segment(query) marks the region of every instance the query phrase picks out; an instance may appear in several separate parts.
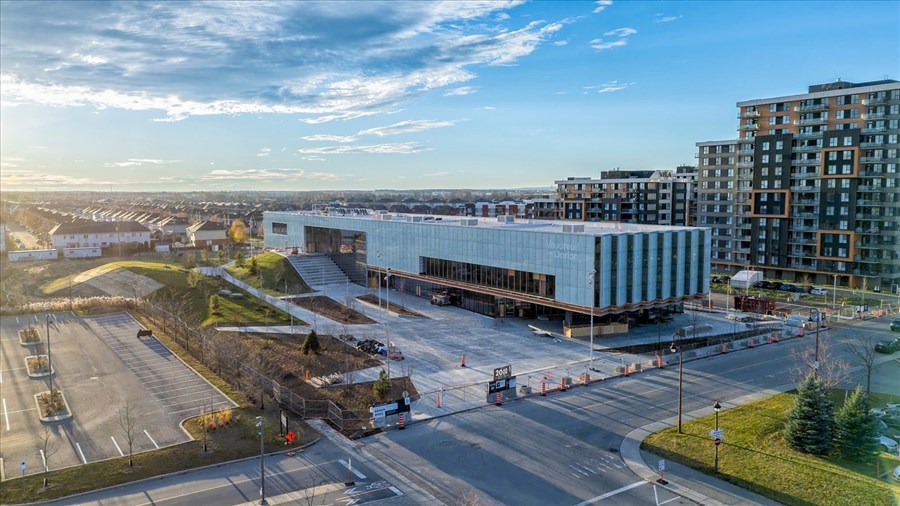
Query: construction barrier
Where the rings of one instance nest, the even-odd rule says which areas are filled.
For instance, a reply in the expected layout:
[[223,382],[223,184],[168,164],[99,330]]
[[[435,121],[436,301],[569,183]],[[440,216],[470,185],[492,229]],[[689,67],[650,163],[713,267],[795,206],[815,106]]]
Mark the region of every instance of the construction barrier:
[[399,416],[398,426],[398,430],[404,430],[405,428],[405,422],[403,413],[400,413]]
[[496,400],[495,405],[498,406],[502,406],[501,394],[498,392],[496,395]]
[[542,396],[546,396],[546,384],[543,380],[541,383],[541,387],[540,394]]
[[562,378],[560,381],[560,384],[559,389],[562,391],[566,391],[567,388],[566,383],[566,378]]

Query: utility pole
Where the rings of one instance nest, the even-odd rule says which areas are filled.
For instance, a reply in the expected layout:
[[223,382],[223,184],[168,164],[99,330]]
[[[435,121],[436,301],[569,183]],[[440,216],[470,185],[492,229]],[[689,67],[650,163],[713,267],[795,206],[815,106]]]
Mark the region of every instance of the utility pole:
[[264,453],[264,422],[262,416],[256,416],[256,425],[259,430],[260,456],[260,472],[261,480],[260,497],[261,495],[260,505],[265,506],[268,504],[266,500],[265,489],[265,476]]
[[53,407],[53,377],[52,360],[50,340],[50,323],[51,315],[48,313],[46,316],[47,349],[48,359],[49,383],[49,405]]

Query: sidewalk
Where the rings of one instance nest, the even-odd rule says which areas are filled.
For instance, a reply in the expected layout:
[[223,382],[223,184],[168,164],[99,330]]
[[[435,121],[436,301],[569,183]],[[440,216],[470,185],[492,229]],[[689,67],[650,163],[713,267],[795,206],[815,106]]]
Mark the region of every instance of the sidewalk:
[[[715,477],[671,461],[666,461],[665,477],[668,483],[664,485],[658,484],[657,464],[660,457],[640,449],[642,441],[650,435],[673,426],[677,424],[677,415],[664,420],[652,423],[636,429],[627,434],[620,446],[620,453],[627,467],[642,479],[663,486],[673,492],[699,504],[713,506],[740,504],[779,505],[779,503]],[[780,386],[746,395],[730,401],[724,401],[722,405],[723,409],[733,408],[795,389],[797,385],[790,383]],[[715,412],[712,407],[708,407],[683,414],[683,423],[711,415]],[[876,365],[896,359],[900,356],[900,352],[882,357],[874,361]],[[861,367],[853,367],[850,371],[861,369]]]

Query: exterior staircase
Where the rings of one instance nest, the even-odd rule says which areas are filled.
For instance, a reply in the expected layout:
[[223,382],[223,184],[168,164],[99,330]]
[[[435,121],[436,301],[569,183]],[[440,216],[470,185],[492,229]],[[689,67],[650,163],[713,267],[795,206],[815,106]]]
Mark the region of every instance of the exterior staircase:
[[309,286],[316,289],[320,289],[325,286],[336,284],[347,284],[348,278],[344,272],[327,256],[322,254],[301,254],[299,255],[288,255],[287,258],[291,264],[298,273]]

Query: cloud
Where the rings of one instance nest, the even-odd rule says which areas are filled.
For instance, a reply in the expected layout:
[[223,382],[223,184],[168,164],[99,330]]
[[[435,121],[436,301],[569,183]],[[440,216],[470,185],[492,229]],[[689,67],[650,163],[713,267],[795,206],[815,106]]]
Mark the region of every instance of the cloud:
[[440,172],[436,172],[423,174],[423,177],[437,177],[448,176],[450,172],[444,171],[438,171]]
[[561,29],[563,22],[532,21],[512,27],[507,12],[522,1],[477,0],[464,2],[361,2],[350,9],[338,2],[165,2],[149,5],[133,2],[64,2],[49,10],[39,2],[4,3],[0,32],[4,63],[0,78],[4,107],[27,103],[58,107],[82,106],[161,113],[155,121],[180,121],[192,116],[251,114],[296,114],[307,124],[349,120],[399,110],[402,103],[432,90],[455,87],[477,78],[476,70],[488,66],[513,65],[547,42]]
[[[596,87],[597,89],[597,93],[609,93],[619,91],[629,87],[637,83],[629,82],[625,82],[611,81]],[[585,87],[588,89],[591,89],[595,87]]]
[[593,12],[595,13],[599,13],[601,12],[613,4],[613,0],[599,0],[596,2],[597,6],[594,10]]
[[0,159],[0,167],[17,167],[19,163],[23,162],[26,160],[20,157],[2,156]]
[[657,14],[657,18],[653,21],[656,23],[666,23],[675,21],[683,18],[683,15],[673,16],[664,16],[661,14]]
[[450,89],[444,92],[443,96],[447,97],[452,96],[462,96],[472,94],[476,92],[478,88],[471,86],[464,86]]
[[99,180],[87,177],[76,177],[62,174],[58,174],[19,169],[13,169],[0,172],[0,186],[5,188],[18,187],[38,187],[48,189],[60,188],[63,189],[71,189],[72,187],[95,186],[107,186],[120,183],[111,181]]
[[494,106],[485,106],[481,108],[484,110],[496,110],[496,107]]
[[347,143],[354,142],[358,139],[353,136],[346,136],[323,134],[317,134],[300,137],[304,140],[314,142],[332,142]]
[[372,145],[368,145],[352,146],[348,145],[330,146],[315,148],[303,148],[298,150],[299,153],[306,154],[357,154],[361,153],[378,154],[411,154],[421,152],[431,149],[409,141],[408,143],[392,143]]
[[226,181],[280,181],[289,182],[304,179],[327,180],[335,180],[341,178],[338,174],[323,172],[308,172],[302,169],[290,168],[265,168],[261,169],[237,169],[233,170],[223,169],[216,169],[198,177],[201,182]]
[[406,120],[388,126],[372,128],[358,132],[358,135],[373,135],[381,137],[406,133],[415,133],[437,128],[452,126],[456,123],[453,121],[414,120]]
[[271,152],[271,148],[266,147],[262,147],[256,155],[258,157],[265,157],[269,156]]
[[593,49],[600,51],[613,48],[627,46],[627,41],[630,36],[637,33],[637,30],[628,27],[624,27],[613,30],[604,33],[604,37],[616,37],[612,40],[608,40],[603,38],[598,38],[591,40],[590,44]]
[[565,40],[561,40],[559,41],[555,41],[553,44],[553,45],[558,47],[567,45],[568,43],[569,42]]
[[130,158],[123,162],[108,162],[104,164],[104,167],[124,167],[148,165],[166,165],[180,163],[183,161],[179,160],[172,160],[150,159],[136,159]]

